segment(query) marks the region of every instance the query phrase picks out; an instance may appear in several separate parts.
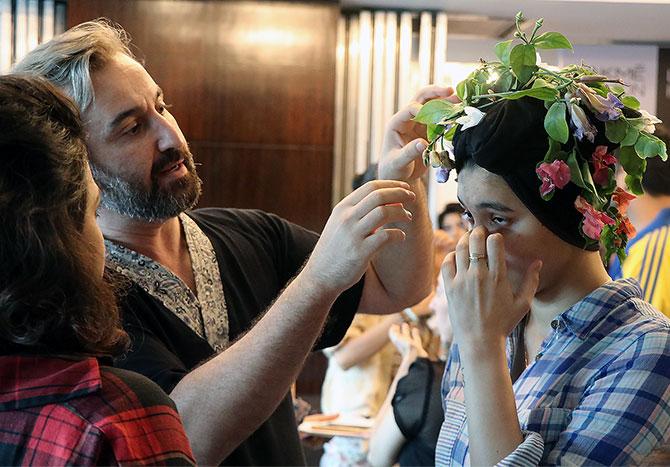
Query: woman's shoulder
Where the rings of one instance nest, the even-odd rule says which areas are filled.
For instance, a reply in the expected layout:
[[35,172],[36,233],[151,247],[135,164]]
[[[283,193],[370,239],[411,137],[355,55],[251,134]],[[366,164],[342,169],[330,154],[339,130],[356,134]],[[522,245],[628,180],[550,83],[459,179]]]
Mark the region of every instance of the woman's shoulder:
[[172,410],[176,411],[176,406],[170,397],[154,382],[141,374],[131,371],[119,368],[107,366],[101,366],[100,369],[103,395],[114,401],[120,405],[125,405],[135,407],[141,407],[164,406]]

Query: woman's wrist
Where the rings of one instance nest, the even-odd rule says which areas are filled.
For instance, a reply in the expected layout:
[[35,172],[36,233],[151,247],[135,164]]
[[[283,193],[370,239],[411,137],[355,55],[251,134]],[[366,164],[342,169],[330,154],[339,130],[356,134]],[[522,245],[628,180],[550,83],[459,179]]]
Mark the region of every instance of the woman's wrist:
[[471,339],[465,338],[463,339],[457,339],[459,353],[461,360],[477,361],[479,360],[484,361],[489,360],[496,361],[501,354],[506,355],[506,338],[483,338]]

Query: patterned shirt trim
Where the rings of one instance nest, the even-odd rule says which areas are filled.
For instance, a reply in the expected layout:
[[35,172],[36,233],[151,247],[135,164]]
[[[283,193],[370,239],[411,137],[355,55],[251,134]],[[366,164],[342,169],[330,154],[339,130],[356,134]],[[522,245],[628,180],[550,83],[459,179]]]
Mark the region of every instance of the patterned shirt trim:
[[179,277],[156,261],[131,249],[105,238],[108,266],[127,277],[160,302],[180,319],[193,331],[208,342],[217,353],[227,348],[229,336],[228,314],[216,254],[210,241],[193,220],[185,214],[181,214],[179,218],[183,227],[191,260],[198,296],[193,292]]

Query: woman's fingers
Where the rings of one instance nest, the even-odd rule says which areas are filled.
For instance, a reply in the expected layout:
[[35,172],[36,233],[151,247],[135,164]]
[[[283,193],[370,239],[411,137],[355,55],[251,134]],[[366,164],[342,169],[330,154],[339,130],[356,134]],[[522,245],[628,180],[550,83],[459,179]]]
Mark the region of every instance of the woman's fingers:
[[471,232],[469,240],[469,251],[468,253],[469,267],[475,269],[479,268],[483,269],[487,267],[487,248],[486,244],[487,232],[485,228],[481,226],[478,226]]
[[542,266],[542,261],[538,259],[533,262],[527,270],[522,283],[515,298],[515,302],[520,310],[522,309],[527,312],[530,308],[534,296],[539,285],[539,277]]
[[457,245],[455,250],[456,256],[456,274],[464,274],[468,270],[469,264],[469,243],[470,231],[462,236]]
[[507,272],[505,258],[505,254],[503,237],[500,233],[496,233],[488,236],[486,240],[486,246],[488,257],[488,266],[494,280],[496,280],[507,277]]

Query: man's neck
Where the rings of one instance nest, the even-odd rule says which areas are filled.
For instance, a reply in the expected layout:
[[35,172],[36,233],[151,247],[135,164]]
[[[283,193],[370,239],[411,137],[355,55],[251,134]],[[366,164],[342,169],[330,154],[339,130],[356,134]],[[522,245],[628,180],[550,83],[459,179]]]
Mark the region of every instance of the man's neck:
[[168,264],[170,258],[179,258],[186,244],[182,228],[178,216],[159,222],[148,222],[123,216],[100,207],[98,222],[105,238],[115,242],[151,258],[163,264]]
[[639,231],[647,227],[656,217],[660,211],[666,208],[670,208],[670,196],[660,196],[656,197],[646,194],[645,194],[632,201],[627,214],[635,227]]

